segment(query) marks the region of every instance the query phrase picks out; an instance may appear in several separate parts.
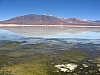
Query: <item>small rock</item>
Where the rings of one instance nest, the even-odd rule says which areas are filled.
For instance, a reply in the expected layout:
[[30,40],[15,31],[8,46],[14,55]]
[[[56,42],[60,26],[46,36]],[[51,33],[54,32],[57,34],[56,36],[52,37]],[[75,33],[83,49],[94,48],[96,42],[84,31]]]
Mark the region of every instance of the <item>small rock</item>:
[[85,67],[90,67],[86,64],[82,64],[84,68]]
[[100,68],[97,70],[100,71]]
[[66,67],[67,68],[71,70],[73,70],[78,66],[76,64],[67,64],[65,65]]
[[88,74],[88,72],[85,72],[85,74]]
[[97,64],[97,67],[100,67],[100,64]]
[[84,68],[79,68],[82,69]]
[[60,71],[67,72],[69,70],[65,68],[60,68]]
[[55,65],[56,68],[60,69],[60,71],[66,72],[70,72],[74,71],[74,69],[78,66],[75,64],[70,63],[72,64],[67,63],[69,64],[62,65],[64,64],[60,65]]

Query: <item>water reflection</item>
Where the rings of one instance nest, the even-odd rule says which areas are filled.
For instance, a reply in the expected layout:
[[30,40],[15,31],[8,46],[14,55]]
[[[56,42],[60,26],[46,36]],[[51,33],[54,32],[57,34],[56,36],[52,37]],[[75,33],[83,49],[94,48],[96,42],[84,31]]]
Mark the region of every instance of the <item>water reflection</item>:
[[8,30],[2,29],[0,29],[0,40],[18,40],[24,37],[26,37],[21,35],[20,35],[16,33],[14,33]]
[[[0,75],[17,75],[15,74],[22,75],[33,75],[31,74],[40,75],[100,75],[100,34],[99,36],[100,28],[80,27],[38,27],[1,27],[0,32],[0,71]],[[45,38],[38,38],[40,37],[44,37],[45,35]],[[21,36],[23,35],[27,35],[25,36]],[[34,37],[30,37],[31,36],[33,36]],[[27,36],[29,36],[29,37],[26,37]]]
[[32,26],[28,27],[22,26],[20,27],[2,27],[2,29],[10,30],[11,31],[15,33],[17,33],[23,35],[35,37],[39,37],[50,38],[74,38],[89,39],[100,39],[99,37],[100,37],[99,33],[100,31],[100,27],[68,27],[64,26],[54,27],[50,26],[52,27],[47,26],[43,26],[35,27]]

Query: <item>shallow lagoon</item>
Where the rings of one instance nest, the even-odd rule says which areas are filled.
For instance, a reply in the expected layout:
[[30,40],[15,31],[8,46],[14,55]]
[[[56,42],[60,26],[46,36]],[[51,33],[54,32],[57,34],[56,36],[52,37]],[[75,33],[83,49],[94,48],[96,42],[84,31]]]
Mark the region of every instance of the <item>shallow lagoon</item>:
[[1,27],[0,32],[0,75],[100,75],[100,33],[100,28],[88,28],[84,27],[80,28],[74,27],[76,28],[70,27]]

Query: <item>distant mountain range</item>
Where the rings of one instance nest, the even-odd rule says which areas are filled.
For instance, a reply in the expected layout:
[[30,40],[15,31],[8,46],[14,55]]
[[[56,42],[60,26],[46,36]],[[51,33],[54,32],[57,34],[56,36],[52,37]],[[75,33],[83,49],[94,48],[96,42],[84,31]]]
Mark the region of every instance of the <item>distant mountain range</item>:
[[95,22],[100,23],[100,20],[95,20],[97,21],[92,21]]
[[39,15],[35,14],[30,14],[28,15],[20,16],[12,18],[8,20],[2,21],[0,21],[0,24],[13,24],[28,25],[100,25],[100,20],[95,21],[85,20],[86,19],[82,20],[77,18],[71,18],[73,17],[67,18],[63,18],[52,16],[48,14]]

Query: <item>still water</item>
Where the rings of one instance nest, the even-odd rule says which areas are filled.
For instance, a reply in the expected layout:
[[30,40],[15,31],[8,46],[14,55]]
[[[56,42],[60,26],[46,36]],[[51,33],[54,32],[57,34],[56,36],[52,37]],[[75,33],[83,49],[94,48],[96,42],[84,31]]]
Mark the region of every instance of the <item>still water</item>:
[[21,35],[32,37],[48,38],[72,38],[87,39],[100,39],[100,34],[99,36],[100,32],[100,27],[96,28],[97,27],[44,27],[46,26],[40,27],[41,26],[37,27],[31,27],[33,26],[27,27],[23,26],[21,27],[2,27],[0,31],[0,34],[6,34],[11,35],[15,33],[17,34],[17,33]]
[[43,26],[35,27],[27,27],[23,26],[21,27],[0,27],[0,75],[100,75],[100,27],[60,27],[62,26],[56,27]]

